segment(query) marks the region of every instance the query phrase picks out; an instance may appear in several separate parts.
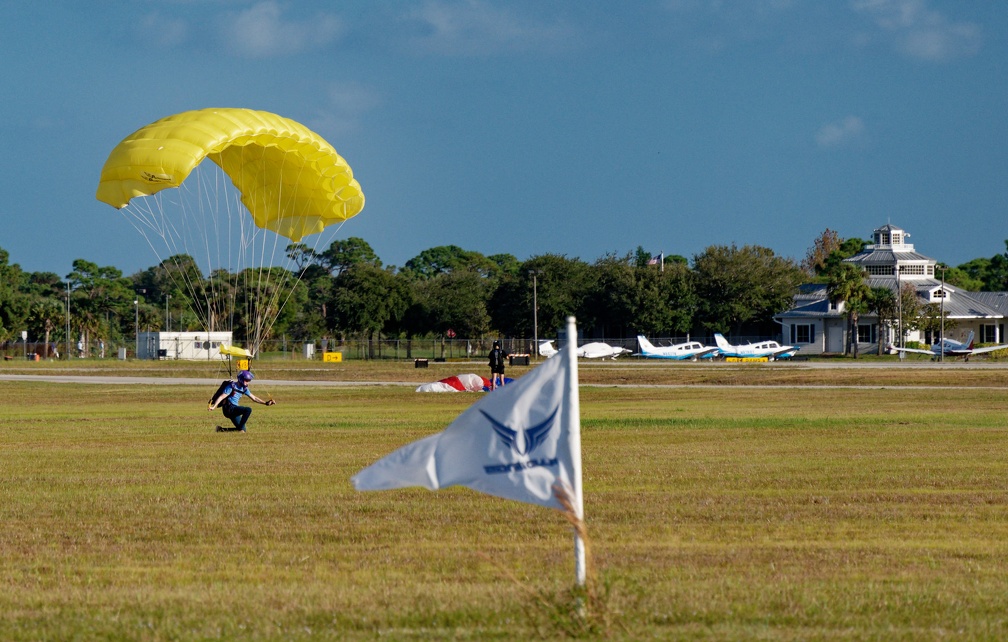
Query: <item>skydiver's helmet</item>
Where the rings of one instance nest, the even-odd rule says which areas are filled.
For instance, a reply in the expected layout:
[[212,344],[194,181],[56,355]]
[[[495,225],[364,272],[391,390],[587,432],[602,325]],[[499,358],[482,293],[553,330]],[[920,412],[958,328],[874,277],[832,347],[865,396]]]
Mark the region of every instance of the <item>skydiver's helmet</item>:
[[243,370],[238,373],[237,377],[239,381],[243,383],[247,383],[254,379],[254,375],[249,371],[247,370]]

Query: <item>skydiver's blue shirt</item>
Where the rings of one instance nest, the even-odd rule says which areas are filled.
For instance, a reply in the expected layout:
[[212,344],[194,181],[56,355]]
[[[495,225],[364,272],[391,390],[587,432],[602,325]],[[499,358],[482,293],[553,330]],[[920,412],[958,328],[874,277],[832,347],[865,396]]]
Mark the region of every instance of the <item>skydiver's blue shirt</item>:
[[242,384],[239,380],[239,382],[233,382],[225,389],[225,393],[228,397],[224,400],[234,405],[238,405],[242,397],[249,394],[249,390],[246,385]]

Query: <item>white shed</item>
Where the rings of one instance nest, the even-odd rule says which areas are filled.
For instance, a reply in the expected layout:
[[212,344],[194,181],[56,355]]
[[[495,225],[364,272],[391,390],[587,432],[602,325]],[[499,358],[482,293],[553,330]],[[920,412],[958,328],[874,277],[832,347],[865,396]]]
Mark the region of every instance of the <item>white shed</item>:
[[203,360],[210,360],[218,357],[220,344],[231,345],[232,341],[232,332],[150,332],[140,333],[138,340],[138,359]]

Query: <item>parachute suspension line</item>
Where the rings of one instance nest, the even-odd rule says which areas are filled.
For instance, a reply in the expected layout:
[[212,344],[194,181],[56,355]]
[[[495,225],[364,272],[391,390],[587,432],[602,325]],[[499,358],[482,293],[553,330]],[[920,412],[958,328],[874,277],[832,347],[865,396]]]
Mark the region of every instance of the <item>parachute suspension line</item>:
[[[153,196],[135,200],[120,210],[133,227],[138,230],[154,253],[162,266],[166,266],[168,259],[162,256],[158,248],[151,239],[149,232],[155,233],[161,241],[165,250],[169,252],[177,248],[178,243],[172,232],[176,229],[165,215],[165,209],[161,197],[161,193]],[[173,255],[172,262],[183,276],[186,287],[180,285],[174,273],[165,267],[165,272],[175,287],[181,290],[188,290],[191,296],[195,290],[188,280],[188,276]],[[157,212],[152,208],[152,204],[157,205]]]
[[[287,290],[287,294],[283,302],[279,307],[280,312],[284,308],[293,294],[295,288],[301,283],[304,270],[290,270],[289,272],[295,274],[291,287]],[[345,223],[345,220],[334,226],[331,232],[326,238],[331,243]],[[311,250],[315,253],[324,234],[316,234],[316,238]],[[268,330],[271,331],[274,325],[279,318],[279,312],[268,325]]]
[[[260,313],[265,312],[261,321],[257,326],[259,333],[258,341],[264,341],[268,338],[286,303],[289,299],[292,286],[290,282],[290,272],[286,260],[280,269],[272,269],[276,264],[281,235],[273,233],[273,242],[271,250],[269,264],[270,268],[266,271],[263,288],[263,298],[260,302]],[[295,213],[284,210],[283,205],[285,198],[284,191],[288,186],[286,181],[280,181],[275,196],[276,201],[275,206],[278,216],[278,221],[291,216]],[[290,152],[284,152],[281,159],[280,174],[283,175]],[[294,192],[290,202],[296,202],[297,196],[297,187],[300,183],[300,172],[298,179],[292,182]],[[281,305],[280,300],[286,288],[288,292]],[[265,256],[265,242],[262,247],[263,257]],[[261,260],[260,265],[266,265],[265,261]],[[289,261],[285,251],[284,257]],[[301,165],[299,172],[304,171]]]
[[[236,191],[233,195],[234,202],[232,204],[232,194],[226,190],[222,192],[218,191],[218,195],[223,194],[227,221],[227,225],[224,231],[226,237],[227,251],[227,269],[225,273],[227,290],[222,304],[225,308],[224,312],[227,316],[227,329],[233,333],[236,321],[237,312],[240,272],[239,262],[241,243],[241,238],[235,239],[233,232],[235,226],[234,222],[237,218],[240,226],[242,214],[240,200],[240,194]],[[217,174],[218,183],[224,182],[223,171]],[[220,252],[220,246],[218,242],[218,255]],[[218,240],[222,233],[218,232]],[[236,266],[233,271],[230,266]]]
[[[188,308],[195,315],[198,324],[201,319],[201,312],[194,304],[201,296],[201,288],[196,279],[202,280],[202,274],[193,274],[194,262],[198,254],[194,254],[194,249],[200,239],[202,218],[198,215],[202,212],[201,185],[197,179],[195,194],[190,184],[183,184],[172,194],[178,197],[179,220],[175,223],[167,216],[166,240],[170,241],[169,252],[173,270],[165,265],[165,269],[174,287],[187,295]],[[184,331],[186,327],[180,314],[179,328]],[[195,207],[190,206],[192,198],[196,199]],[[181,262],[186,257],[190,260],[185,263]],[[205,247],[205,241],[198,245]]]
[[[202,272],[198,267],[196,260],[200,253],[196,250],[207,247],[204,200],[203,195],[205,191],[201,178],[201,172],[197,172],[195,186],[185,182],[178,189],[180,215],[177,230],[177,241],[173,241],[172,262],[176,273],[169,272],[173,284],[188,295],[188,307],[196,319],[197,325],[207,326],[207,320],[204,316],[203,306],[197,304],[206,297]],[[180,316],[180,329],[186,329]],[[186,263],[181,262],[183,258],[189,258]]]

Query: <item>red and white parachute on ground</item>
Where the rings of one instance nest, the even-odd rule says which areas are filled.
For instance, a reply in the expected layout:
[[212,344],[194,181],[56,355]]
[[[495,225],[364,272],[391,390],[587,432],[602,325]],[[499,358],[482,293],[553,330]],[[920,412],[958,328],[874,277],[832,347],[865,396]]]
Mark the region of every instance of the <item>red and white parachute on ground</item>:
[[475,374],[469,373],[448,377],[435,382],[424,384],[417,388],[415,392],[481,392],[489,389],[491,383],[489,379],[480,376]]

